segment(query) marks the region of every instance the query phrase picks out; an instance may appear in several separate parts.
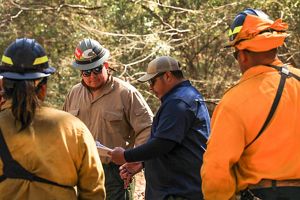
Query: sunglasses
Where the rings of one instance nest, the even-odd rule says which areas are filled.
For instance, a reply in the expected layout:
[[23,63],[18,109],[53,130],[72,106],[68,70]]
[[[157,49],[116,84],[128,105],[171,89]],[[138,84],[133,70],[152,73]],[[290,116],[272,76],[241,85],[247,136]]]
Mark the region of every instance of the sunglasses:
[[81,72],[84,77],[89,77],[93,71],[94,74],[100,74],[102,71],[103,66],[101,65],[97,67],[92,69],[86,70],[82,70]]
[[160,73],[153,77],[152,79],[148,80],[149,85],[152,86],[154,85],[158,77],[160,77],[164,75],[165,73],[166,72],[161,72],[163,73]]

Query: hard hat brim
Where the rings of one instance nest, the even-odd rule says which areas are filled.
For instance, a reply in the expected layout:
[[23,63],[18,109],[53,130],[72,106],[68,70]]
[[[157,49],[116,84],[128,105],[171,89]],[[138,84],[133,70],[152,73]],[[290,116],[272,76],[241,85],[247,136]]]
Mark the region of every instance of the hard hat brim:
[[75,61],[73,61],[72,66],[76,69],[83,70],[87,70],[95,68],[101,65],[103,65],[103,64],[107,59],[108,61],[108,59],[110,55],[109,51],[107,49],[103,49],[106,51],[103,57],[96,61],[92,63],[84,64],[80,64]]
[[24,73],[8,72],[4,72],[0,73],[0,76],[3,76],[5,78],[19,80],[29,80],[42,78],[47,77],[54,73],[57,70],[54,67],[50,66],[44,70],[42,71],[44,72],[36,72]]

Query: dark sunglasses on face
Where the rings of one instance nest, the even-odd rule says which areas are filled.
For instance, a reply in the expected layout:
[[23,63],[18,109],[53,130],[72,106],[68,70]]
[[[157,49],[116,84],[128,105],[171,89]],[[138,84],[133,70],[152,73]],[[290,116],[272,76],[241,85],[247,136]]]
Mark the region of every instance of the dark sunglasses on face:
[[87,70],[82,70],[81,72],[84,77],[89,77],[93,71],[94,74],[100,74],[102,71],[103,66],[101,66],[103,65],[99,66],[95,68]]
[[152,86],[154,85],[158,77],[160,77],[164,75],[166,73],[164,72],[158,74],[148,81],[149,85]]

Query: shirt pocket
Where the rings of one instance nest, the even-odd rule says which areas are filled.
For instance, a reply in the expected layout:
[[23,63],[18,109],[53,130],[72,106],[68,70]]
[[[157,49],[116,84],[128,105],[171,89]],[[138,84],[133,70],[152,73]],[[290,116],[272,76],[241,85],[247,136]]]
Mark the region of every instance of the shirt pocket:
[[123,114],[120,112],[107,112],[107,110],[104,114],[103,118],[107,121],[112,122],[121,121],[123,118]]
[[[127,122],[124,118],[124,116],[123,112],[117,112],[119,111],[114,112],[110,112],[106,111],[104,114],[103,119],[104,119],[104,123],[102,127],[103,131],[112,137],[112,140],[120,140],[118,141],[124,140],[122,141],[126,140],[131,129],[131,128]],[[121,139],[120,137],[121,135]]]
[[68,112],[73,115],[77,117],[79,114],[79,109],[71,109],[73,110],[69,110]]

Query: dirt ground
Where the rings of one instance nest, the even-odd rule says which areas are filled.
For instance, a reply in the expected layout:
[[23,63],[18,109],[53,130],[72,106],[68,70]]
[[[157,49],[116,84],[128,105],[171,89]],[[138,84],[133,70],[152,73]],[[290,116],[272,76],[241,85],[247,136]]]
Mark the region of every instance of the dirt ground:
[[143,172],[141,172],[135,175],[136,182],[135,187],[134,200],[144,200],[145,198],[145,181]]

